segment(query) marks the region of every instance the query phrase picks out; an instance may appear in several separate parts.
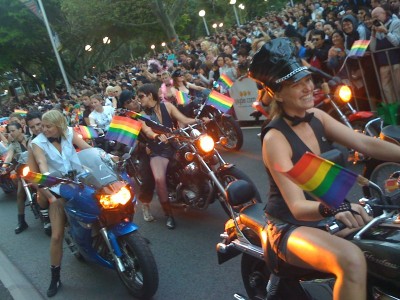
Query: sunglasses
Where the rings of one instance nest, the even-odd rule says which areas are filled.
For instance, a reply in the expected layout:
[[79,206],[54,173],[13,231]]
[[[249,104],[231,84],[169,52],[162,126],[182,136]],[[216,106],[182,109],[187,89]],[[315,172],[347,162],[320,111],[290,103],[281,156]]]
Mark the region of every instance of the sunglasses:
[[318,38],[313,38],[312,41],[320,41],[322,39]]
[[139,99],[142,99],[147,95],[141,94],[139,95],[138,96]]

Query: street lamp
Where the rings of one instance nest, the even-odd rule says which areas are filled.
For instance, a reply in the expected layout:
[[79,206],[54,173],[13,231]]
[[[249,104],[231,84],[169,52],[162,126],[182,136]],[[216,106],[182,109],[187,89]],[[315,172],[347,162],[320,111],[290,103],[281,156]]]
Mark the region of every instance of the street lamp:
[[236,9],[235,3],[236,5],[236,0],[230,0],[230,3],[229,4],[233,5],[234,12],[236,20],[237,26],[240,26],[240,24],[238,16]]
[[89,45],[86,45],[84,49],[86,49],[84,50],[89,52],[93,50],[92,49],[91,45],[87,44]]
[[205,10],[201,10],[200,12],[199,10],[199,16],[202,17],[206,31],[206,32],[209,37],[210,33],[205,19]]
[[224,24],[221,22],[219,25],[220,28],[222,28]]
[[166,45],[165,41],[164,43],[163,41],[161,44],[162,47],[165,47]]
[[155,50],[155,46],[153,43],[150,48],[153,50],[154,54],[156,54]]
[[103,40],[103,44],[110,44],[111,41],[109,37],[104,37]]

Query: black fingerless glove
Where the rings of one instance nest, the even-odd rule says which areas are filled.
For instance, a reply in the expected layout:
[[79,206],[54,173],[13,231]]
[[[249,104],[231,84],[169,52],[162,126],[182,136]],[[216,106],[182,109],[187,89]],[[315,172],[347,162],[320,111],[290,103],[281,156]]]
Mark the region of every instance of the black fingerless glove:
[[328,207],[322,203],[319,204],[319,214],[320,212],[321,216],[326,217],[334,216],[338,213],[346,211],[350,211],[351,213],[356,214],[358,215],[359,213],[353,210],[349,201],[348,200],[344,200],[344,202],[336,209],[332,209]]

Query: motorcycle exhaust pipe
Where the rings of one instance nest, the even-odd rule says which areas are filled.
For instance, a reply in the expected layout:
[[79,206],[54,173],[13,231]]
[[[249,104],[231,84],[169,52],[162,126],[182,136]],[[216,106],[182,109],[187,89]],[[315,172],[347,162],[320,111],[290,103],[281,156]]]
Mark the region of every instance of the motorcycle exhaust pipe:
[[113,258],[115,262],[117,267],[120,271],[120,272],[124,272],[125,270],[125,269],[121,260],[115,253],[115,252],[110,242],[107,231],[105,228],[101,228],[100,231],[101,234],[106,243]]

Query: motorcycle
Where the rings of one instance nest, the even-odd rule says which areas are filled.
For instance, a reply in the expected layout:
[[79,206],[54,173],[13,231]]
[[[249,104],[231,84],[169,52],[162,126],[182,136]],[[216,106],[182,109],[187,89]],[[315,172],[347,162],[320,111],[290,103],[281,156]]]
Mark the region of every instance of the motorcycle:
[[223,144],[222,147],[227,150],[234,151],[240,150],[243,145],[243,133],[239,124],[232,116],[219,110],[214,107],[207,104],[208,93],[204,93],[204,97],[194,99],[189,105],[189,109],[185,107],[186,114],[189,117],[200,119],[206,117],[210,119],[210,121],[205,127],[206,132],[213,138],[215,142],[218,142],[221,137],[227,137],[227,143]]
[[[323,110],[345,124],[347,126],[355,130],[362,132],[365,130],[365,126],[375,115],[370,111],[356,111],[351,104],[352,96],[352,92],[349,86],[346,82],[337,77],[333,77],[330,75],[317,68],[310,66],[309,69],[313,72],[327,79],[329,82],[322,85],[322,89],[314,91],[314,106]],[[332,95],[331,89],[335,92]]]
[[[48,209],[42,209],[38,203],[37,198],[38,200],[38,194],[37,190],[33,188],[32,184],[25,181],[24,177],[20,176],[19,177],[22,183],[22,186],[25,192],[27,201],[28,202],[26,206],[29,206],[35,218],[36,219],[40,219],[42,225],[45,233],[47,236],[51,236],[51,226]],[[26,151],[19,155],[18,160],[17,158],[18,164],[16,167],[17,174],[22,174],[30,171],[27,165],[27,160],[28,152]]]
[[108,154],[99,148],[88,148],[77,153],[81,164],[66,176],[59,177],[52,174],[47,177],[41,174],[33,173],[25,174],[27,181],[35,178],[44,179],[39,183],[52,187],[59,187],[59,191],[54,191],[66,200],[64,208],[67,219],[67,223],[65,231],[65,242],[76,258],[92,262],[111,269],[115,269],[123,283],[134,297],[142,299],[152,298],[158,287],[158,272],[155,260],[147,242],[138,231],[138,226],[133,222],[136,200],[132,182],[124,170],[128,156],[124,156],[118,163],[114,163]]
[[[310,270],[302,269],[292,266],[280,260],[281,272],[278,277],[269,266],[267,257],[266,218],[263,205],[254,202],[255,191],[252,186],[243,181],[234,181],[227,188],[227,206],[232,215],[225,225],[225,231],[220,236],[222,241],[216,247],[220,265],[241,253],[241,273],[244,286],[249,299],[331,299],[334,279],[329,275]],[[368,267],[368,299],[400,299],[400,267],[399,248],[400,237],[399,233],[400,213],[400,190],[385,194],[379,185],[365,179],[364,183],[374,192],[374,197],[370,199],[363,198],[359,201],[374,218],[368,224],[355,234],[346,238],[361,248],[365,255]],[[346,227],[333,218],[320,222],[320,227],[325,229],[332,234]],[[235,294],[235,299],[247,299],[243,295]],[[399,183],[398,179],[400,172],[398,172],[395,180]]]
[[0,186],[4,193],[6,194],[10,194],[17,191],[17,187],[14,181],[11,177],[11,172],[13,171],[14,167],[12,163],[6,163],[2,161],[0,161],[0,165],[6,165],[7,167],[1,169],[0,178]]
[[[169,135],[168,139],[175,151],[174,157],[170,160],[167,171],[167,183],[170,205],[177,207],[193,208],[199,210],[204,210],[217,199],[227,214],[228,212],[226,205],[225,196],[225,192],[224,188],[232,181],[239,179],[245,180],[254,186],[254,184],[249,177],[233,165],[226,162],[215,147],[215,143],[212,137],[209,136],[204,129],[198,130],[196,127],[201,125],[195,125],[173,131],[166,135]],[[136,166],[139,166],[140,159],[137,157],[136,150],[131,153],[132,159]],[[135,170],[132,174],[135,181],[140,182],[140,170]],[[226,143],[226,138],[222,137],[219,143],[223,144]],[[261,202],[259,194],[257,190],[257,200]]]

